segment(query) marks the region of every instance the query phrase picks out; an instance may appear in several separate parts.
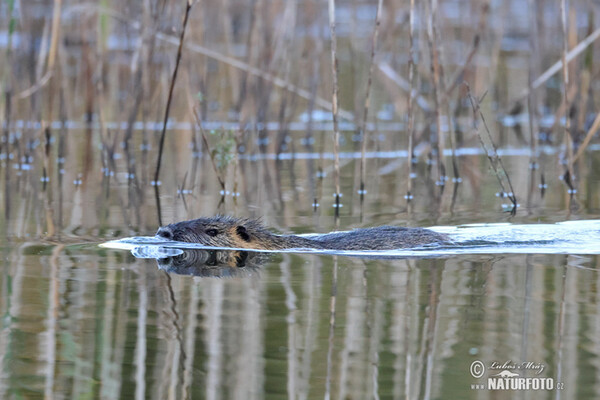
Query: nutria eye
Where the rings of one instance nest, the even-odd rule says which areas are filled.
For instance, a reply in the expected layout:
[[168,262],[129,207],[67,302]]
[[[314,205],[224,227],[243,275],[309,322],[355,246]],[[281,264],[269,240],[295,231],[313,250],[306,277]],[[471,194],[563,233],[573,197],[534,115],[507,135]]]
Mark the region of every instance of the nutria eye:
[[157,232],[157,235],[161,237],[166,239],[171,240],[173,239],[173,233],[170,229],[165,227],[161,227]]
[[207,231],[206,229],[206,234],[213,237],[217,235],[218,233],[219,232],[215,229],[208,229]]

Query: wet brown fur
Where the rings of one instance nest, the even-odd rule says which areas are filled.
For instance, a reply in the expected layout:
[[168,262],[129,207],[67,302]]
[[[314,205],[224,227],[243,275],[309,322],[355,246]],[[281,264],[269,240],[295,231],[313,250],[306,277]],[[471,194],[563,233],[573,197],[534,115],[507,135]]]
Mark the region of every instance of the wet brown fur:
[[441,244],[448,243],[449,239],[446,235],[440,234],[424,228],[410,228],[387,226],[359,229],[346,232],[336,232],[327,234],[306,236],[286,235],[277,235],[267,230],[258,219],[242,219],[224,216],[215,216],[170,224],[164,227],[159,228],[156,235],[164,238],[184,242],[198,243],[208,246],[215,247],[268,250],[274,250],[292,248],[304,248],[342,250],[382,250],[417,247],[432,244]]

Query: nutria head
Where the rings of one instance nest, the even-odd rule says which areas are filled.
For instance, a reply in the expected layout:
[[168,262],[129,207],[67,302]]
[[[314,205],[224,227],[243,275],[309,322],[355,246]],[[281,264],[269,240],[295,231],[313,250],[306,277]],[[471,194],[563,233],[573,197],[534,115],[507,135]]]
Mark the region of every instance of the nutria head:
[[159,228],[156,235],[162,238],[184,242],[197,243],[208,246],[234,248],[263,248],[260,241],[257,239],[265,234],[270,234],[257,220],[245,219],[240,219],[223,216],[214,216],[216,217],[203,218],[175,223]]

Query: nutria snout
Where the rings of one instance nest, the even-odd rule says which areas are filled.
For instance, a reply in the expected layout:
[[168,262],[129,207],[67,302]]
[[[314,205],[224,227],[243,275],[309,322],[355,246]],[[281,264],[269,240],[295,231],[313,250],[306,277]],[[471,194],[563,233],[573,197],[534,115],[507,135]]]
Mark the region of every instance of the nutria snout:
[[165,239],[202,244],[208,246],[215,247],[268,250],[275,250],[291,248],[306,248],[340,250],[384,250],[416,247],[433,244],[444,244],[449,242],[449,237],[423,228],[410,228],[386,226],[358,229],[346,232],[336,232],[327,234],[311,235],[303,237],[294,235],[277,235],[266,229],[257,219],[241,219],[224,216],[216,216],[175,223],[159,228],[156,235]]

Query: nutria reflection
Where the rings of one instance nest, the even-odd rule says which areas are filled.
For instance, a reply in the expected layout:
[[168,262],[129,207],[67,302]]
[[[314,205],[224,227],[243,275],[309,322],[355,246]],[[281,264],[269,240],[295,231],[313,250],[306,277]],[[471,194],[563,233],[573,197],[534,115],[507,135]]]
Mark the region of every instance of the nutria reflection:
[[217,250],[197,250],[186,250],[181,254],[176,256],[157,259],[158,267],[170,273],[175,273],[181,275],[189,275],[205,277],[219,277],[248,276],[253,274],[268,261],[269,257],[266,253],[239,251]]
[[303,248],[341,250],[383,250],[418,247],[425,245],[449,243],[449,239],[446,235],[440,234],[424,228],[410,228],[387,226],[359,229],[346,232],[336,232],[327,234],[313,235],[303,237],[294,235],[278,235],[271,232],[264,227],[260,221],[253,219],[242,219],[224,216],[216,216],[175,223],[159,228],[156,235],[166,239],[186,242],[197,243],[213,247],[242,248],[265,250],[275,250],[291,248]]

